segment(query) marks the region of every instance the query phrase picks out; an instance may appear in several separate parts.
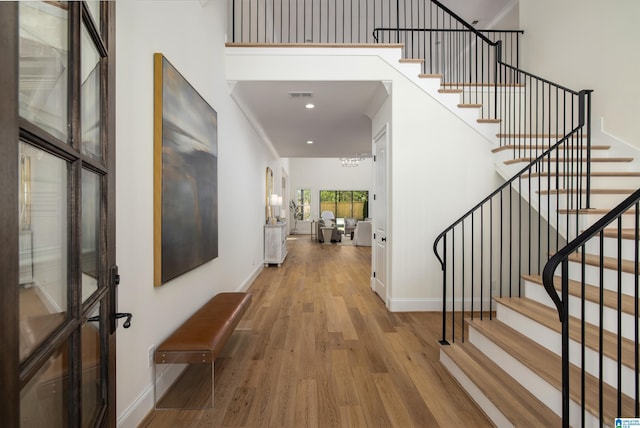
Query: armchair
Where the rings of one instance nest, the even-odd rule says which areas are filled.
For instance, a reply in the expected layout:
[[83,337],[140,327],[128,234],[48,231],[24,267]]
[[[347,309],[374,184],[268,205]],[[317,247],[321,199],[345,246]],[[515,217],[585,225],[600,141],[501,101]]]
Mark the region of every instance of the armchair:
[[[316,237],[317,236],[319,242],[324,242],[324,237],[322,232],[322,228],[327,227],[332,227],[333,229],[331,235],[331,242],[340,242],[342,238],[342,232],[337,227],[335,221],[330,217],[334,217],[332,212],[324,212],[317,223]],[[330,216],[324,214],[326,213],[332,214]]]
[[346,219],[345,217],[344,234],[346,235],[350,235],[352,240],[353,238],[353,231],[354,233],[356,227],[357,221],[355,218],[351,218],[347,217]]
[[357,246],[372,246],[372,223],[369,221],[359,221],[356,226],[354,234],[355,244]]

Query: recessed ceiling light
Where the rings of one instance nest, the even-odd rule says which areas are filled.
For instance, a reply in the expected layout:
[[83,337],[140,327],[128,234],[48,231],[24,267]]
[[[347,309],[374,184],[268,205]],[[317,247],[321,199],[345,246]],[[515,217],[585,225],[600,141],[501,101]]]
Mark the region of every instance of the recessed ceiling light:
[[305,108],[309,109],[313,109],[315,106],[314,104],[310,103],[309,103],[305,105]]
[[309,144],[313,144],[314,142],[311,140],[309,140],[305,143]]

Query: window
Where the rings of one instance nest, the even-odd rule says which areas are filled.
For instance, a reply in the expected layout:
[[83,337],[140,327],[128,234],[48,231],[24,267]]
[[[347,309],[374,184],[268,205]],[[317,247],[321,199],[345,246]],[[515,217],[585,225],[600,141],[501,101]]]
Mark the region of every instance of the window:
[[311,189],[298,189],[296,194],[295,205],[291,207],[292,211],[292,217],[296,220],[309,220],[311,215]]
[[362,220],[368,217],[368,191],[361,191],[351,190],[347,191],[323,190],[320,193],[320,214],[324,211],[332,211],[336,218],[344,218],[351,217]]

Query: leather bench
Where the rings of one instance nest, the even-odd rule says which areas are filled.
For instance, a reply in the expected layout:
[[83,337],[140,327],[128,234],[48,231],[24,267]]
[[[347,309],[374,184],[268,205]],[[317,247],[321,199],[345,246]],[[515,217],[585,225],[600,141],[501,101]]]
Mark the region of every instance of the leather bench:
[[[200,308],[165,340],[156,349],[154,357],[155,364],[211,364],[211,406],[213,402],[213,366],[215,359],[220,353],[228,339],[235,329],[245,312],[251,301],[251,294],[242,292],[225,292],[216,295]],[[158,404],[158,398],[156,395],[156,404]]]

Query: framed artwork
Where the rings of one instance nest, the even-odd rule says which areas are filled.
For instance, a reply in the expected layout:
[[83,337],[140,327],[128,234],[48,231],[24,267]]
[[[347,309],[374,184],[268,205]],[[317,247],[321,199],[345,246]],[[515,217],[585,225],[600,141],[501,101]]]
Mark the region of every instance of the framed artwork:
[[217,145],[217,113],[184,78],[161,53],[154,53],[154,286],[159,286],[217,257],[218,253]]

